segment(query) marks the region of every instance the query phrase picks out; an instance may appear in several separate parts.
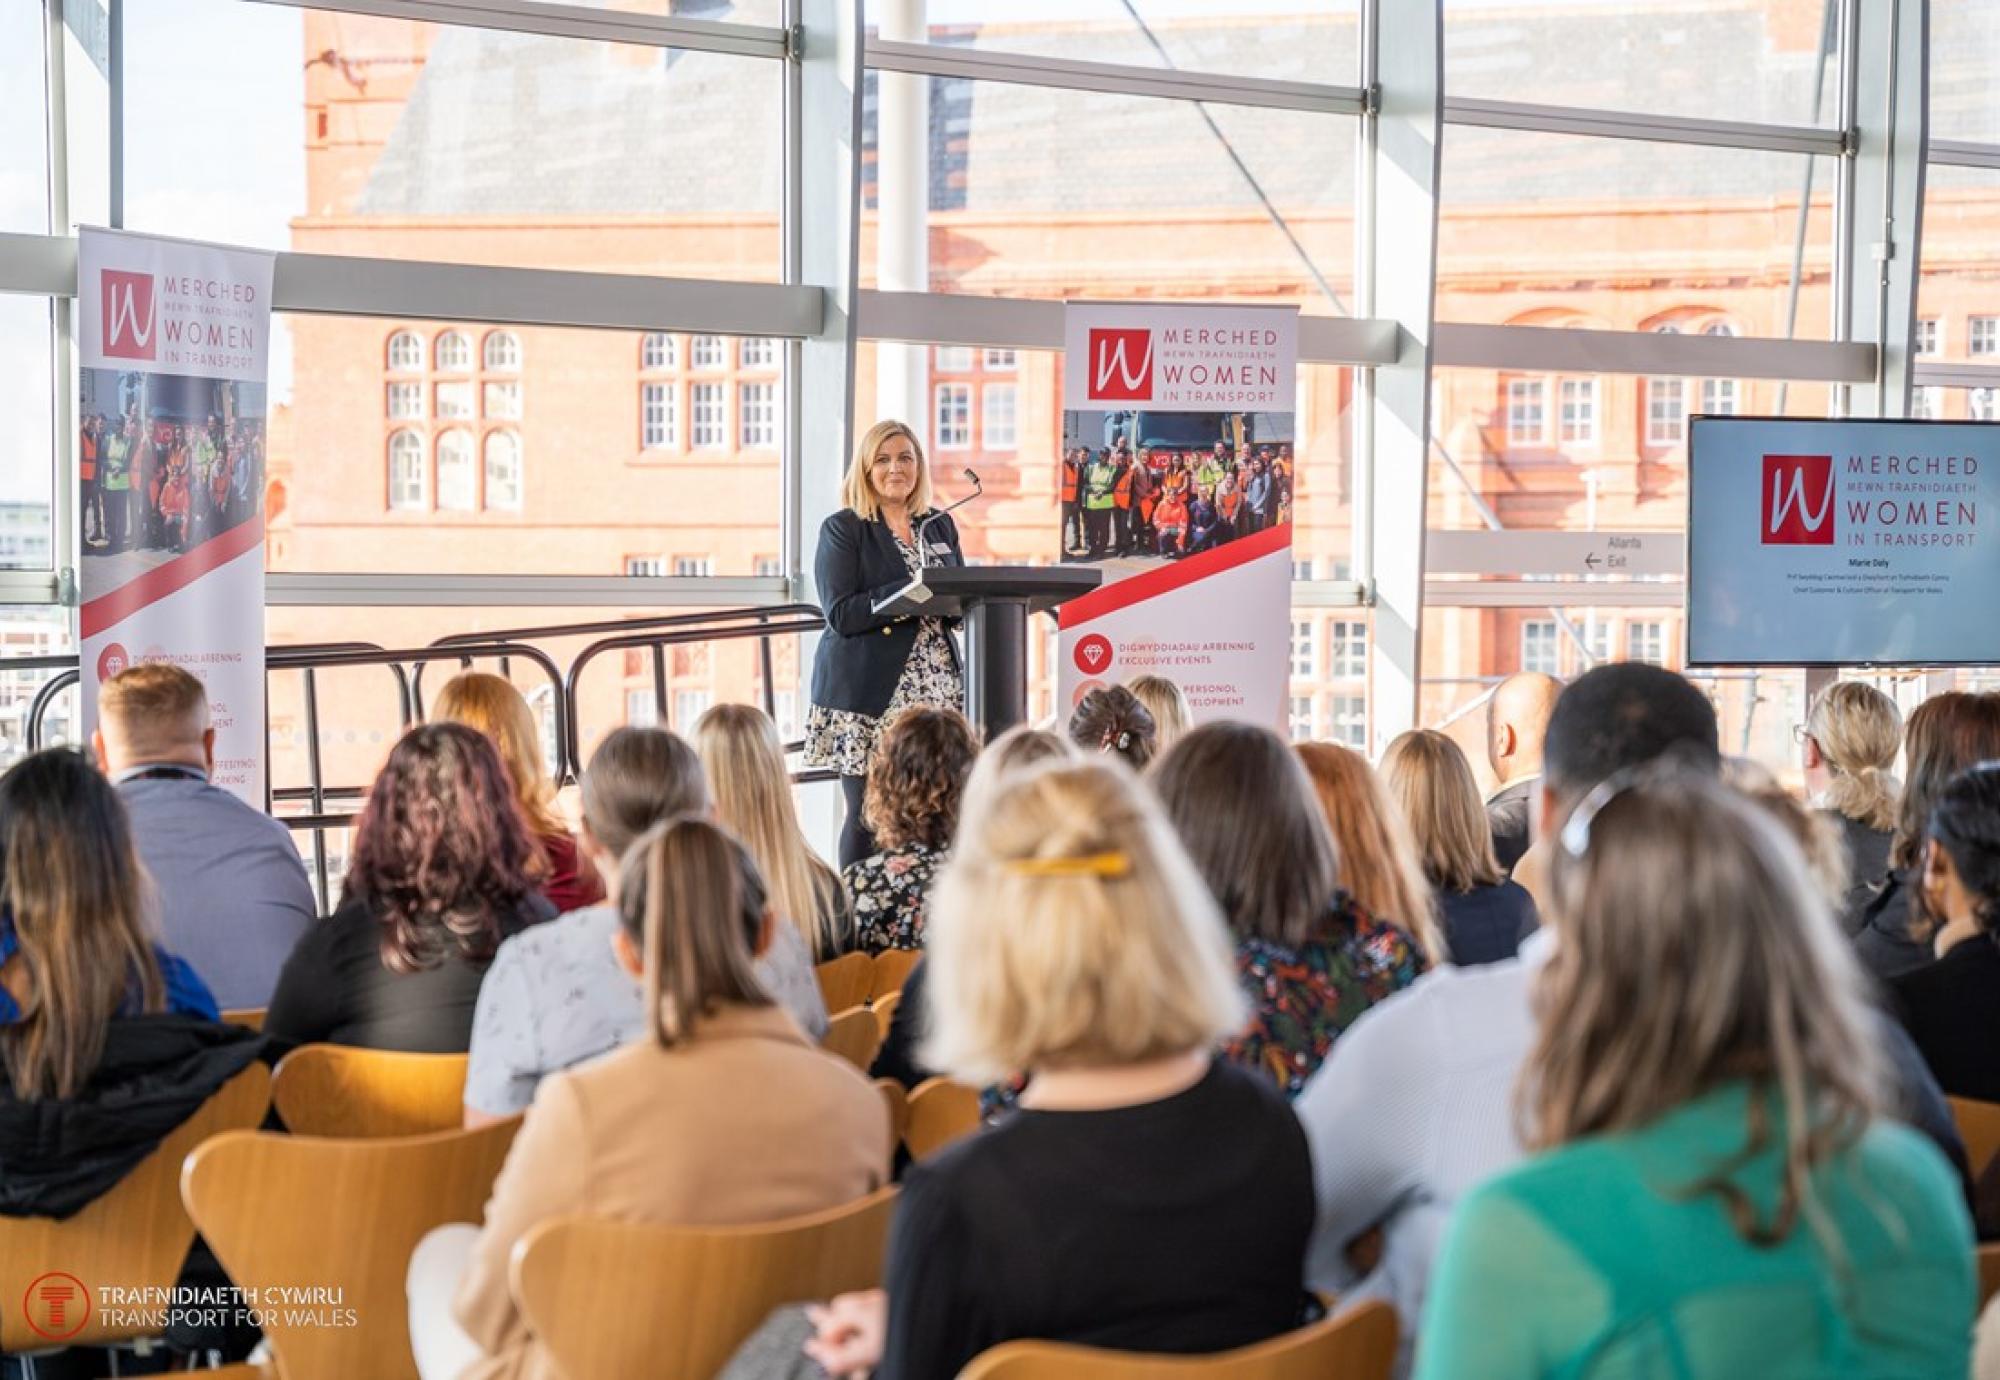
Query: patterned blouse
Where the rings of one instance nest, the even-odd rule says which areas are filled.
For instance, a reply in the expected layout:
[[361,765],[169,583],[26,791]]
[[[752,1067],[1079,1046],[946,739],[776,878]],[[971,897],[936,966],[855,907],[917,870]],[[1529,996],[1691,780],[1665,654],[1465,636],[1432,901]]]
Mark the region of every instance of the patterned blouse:
[[[858,712],[811,706],[805,729],[804,763],[811,768],[832,768],[844,776],[865,776],[883,725],[899,711],[916,705],[963,709],[963,681],[949,632],[941,618],[920,618],[917,636],[884,715],[875,718]],[[921,566],[917,549],[899,536],[895,540],[908,570],[914,575]]]
[[842,876],[853,902],[856,948],[871,955],[890,949],[920,950],[924,945],[927,897],[935,877],[947,859],[945,854],[915,843],[870,856],[848,866]]
[[1260,939],[1239,938],[1236,948],[1240,980],[1254,1010],[1245,1032],[1223,1047],[1227,1056],[1240,1064],[1269,1073],[1288,1097],[1296,1096],[1326,1056],[1338,1036],[1369,1007],[1412,983],[1426,967],[1421,953],[1403,931],[1372,918],[1344,892],[1338,896],[1327,929],[1336,936],[1294,949]]

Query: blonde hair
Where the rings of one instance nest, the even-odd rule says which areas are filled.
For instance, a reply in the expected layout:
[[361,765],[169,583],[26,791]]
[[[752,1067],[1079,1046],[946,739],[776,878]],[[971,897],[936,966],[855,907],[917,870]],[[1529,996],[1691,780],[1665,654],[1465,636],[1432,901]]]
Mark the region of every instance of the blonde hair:
[[1724,759],[1721,779],[1778,823],[1798,846],[1821,897],[1837,914],[1844,908],[1850,879],[1850,862],[1841,829],[1824,812],[1808,809],[1786,790],[1770,770],[1754,760],[1739,757]]
[[[1222,915],[1159,807],[1131,773],[1115,763],[1047,763],[1005,783],[958,844],[932,893],[927,944],[929,1032],[921,1054],[927,1065],[979,1086],[1034,1068],[1124,1066],[1212,1046],[1240,1030],[1247,1016]],[[1086,860],[1073,868],[1032,866],[1052,860]]]
[[1152,715],[1156,730],[1155,754],[1162,754],[1192,726],[1192,709],[1179,684],[1164,676],[1146,673],[1129,681],[1126,687]]
[[1052,730],[1018,724],[1004,732],[978,755],[968,776],[960,799],[958,828],[963,831],[978,828],[974,817],[986,808],[1002,786],[1026,769],[1047,762],[1075,763],[1084,758],[1067,737]]
[[1859,681],[1840,681],[1824,689],[1813,701],[1806,720],[1806,732],[1817,745],[1833,777],[1821,801],[1825,807],[1870,829],[1891,832],[1896,826],[1900,784],[1890,771],[1902,746],[1903,724],[1894,701],[1878,689]]
[[683,814],[662,822],[635,841],[621,866],[620,917],[627,936],[641,947],[648,1027],[656,1046],[667,1049],[696,1035],[700,1021],[723,1003],[765,1007],[775,1004],[755,972],[753,952],[765,916],[766,899],[761,879],[743,847],[714,821]]
[[759,708],[744,704],[720,704],[705,712],[695,726],[695,745],[707,774],[717,816],[742,842],[765,881],[773,908],[800,932],[812,954],[826,958],[838,952],[844,937],[840,932],[847,908],[839,875],[810,849],[799,824],[781,744],[772,721]]
[[1335,840],[1344,887],[1373,918],[1399,926],[1412,935],[1433,963],[1448,957],[1442,931],[1435,916],[1433,895],[1407,824],[1365,759],[1347,748],[1332,743],[1304,743],[1294,748],[1311,782],[1315,796]]
[[210,703],[204,683],[182,667],[166,662],[143,662],[127,668],[100,686],[98,706],[99,722],[121,741],[134,760],[197,743],[210,725]]
[[899,436],[908,440],[914,452],[917,469],[916,486],[908,503],[911,515],[928,514],[931,505],[932,487],[923,447],[913,430],[900,420],[887,419],[876,423],[863,434],[856,446],[841,488],[841,502],[866,521],[875,521],[881,514],[881,504],[869,474],[874,458],[887,440]]
[[[1811,1171],[1857,1139],[1882,1106],[1883,1075],[1858,965],[1809,876],[1797,846],[1767,813],[1722,783],[1685,769],[1657,768],[1587,796],[1567,826],[1553,862],[1550,917],[1560,940],[1534,988],[1539,1035],[1518,1087],[1525,1143],[1536,1149],[1641,1126],[1727,1082],[1748,1078],[1753,1084],[1742,1150],[1686,1186],[1691,1194],[1716,1194],[1740,1237],[1763,1246],[1786,1238],[1802,1213],[1831,1252],[1839,1245],[1813,1193]],[[1732,1177],[1776,1139],[1783,1153],[1782,1193],[1768,1221]]]
[[1381,778],[1410,826],[1429,881],[1442,892],[1463,893],[1500,883],[1505,877],[1494,852],[1491,829],[1469,762],[1457,744],[1443,733],[1421,729],[1404,733],[1391,742],[1382,760]]
[[461,724],[484,734],[495,744],[510,776],[517,801],[533,833],[544,835],[567,833],[567,826],[553,807],[554,790],[546,775],[536,717],[523,696],[507,679],[489,673],[466,672],[452,678],[442,688],[432,709],[433,720]]

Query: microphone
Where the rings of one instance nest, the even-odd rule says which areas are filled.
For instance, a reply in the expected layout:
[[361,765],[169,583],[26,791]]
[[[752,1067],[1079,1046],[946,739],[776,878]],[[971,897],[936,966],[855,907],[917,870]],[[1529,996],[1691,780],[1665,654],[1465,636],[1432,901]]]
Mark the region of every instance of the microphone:
[[917,527],[914,534],[919,558],[918,570],[908,583],[892,595],[872,606],[877,615],[898,602],[921,603],[929,600],[931,593],[924,580],[924,572],[930,568],[930,552],[927,537],[930,526],[939,519],[981,496],[984,490],[979,477],[970,467],[961,471],[973,486],[973,492],[953,503],[930,514]]

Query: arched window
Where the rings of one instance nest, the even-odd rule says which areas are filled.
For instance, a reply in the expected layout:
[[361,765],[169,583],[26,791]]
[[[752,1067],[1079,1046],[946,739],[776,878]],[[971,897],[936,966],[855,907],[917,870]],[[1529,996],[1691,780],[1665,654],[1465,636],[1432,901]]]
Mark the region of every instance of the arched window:
[[514,372],[519,370],[521,361],[521,347],[519,338],[514,332],[501,330],[490,332],[485,336],[483,343],[483,362],[485,370],[495,372]]
[[710,335],[699,335],[692,337],[690,350],[691,368],[698,371],[713,371],[727,368],[727,348],[723,337]]
[[388,480],[388,498],[390,510],[422,510],[426,504],[425,463],[423,441],[417,432],[405,429],[392,433],[389,442]]
[[1715,320],[1705,326],[1702,333],[1706,336],[1732,338],[1738,334],[1736,328],[1729,322],[1722,320]]
[[491,510],[518,511],[522,508],[522,462],[520,440],[514,432],[501,430],[490,432],[484,440],[485,507]]
[[387,344],[387,358],[389,370],[397,372],[415,372],[422,368],[424,351],[421,337],[413,331],[399,330],[392,334]]
[[436,366],[439,371],[465,372],[471,368],[471,346],[466,334],[458,331],[448,331],[438,336],[436,344]]
[[475,505],[474,445],[468,432],[454,429],[443,433],[437,439],[437,506],[440,511],[471,511]]
[[671,333],[653,332],[645,335],[642,342],[642,369],[648,371],[670,370],[676,368],[677,356],[676,338]]

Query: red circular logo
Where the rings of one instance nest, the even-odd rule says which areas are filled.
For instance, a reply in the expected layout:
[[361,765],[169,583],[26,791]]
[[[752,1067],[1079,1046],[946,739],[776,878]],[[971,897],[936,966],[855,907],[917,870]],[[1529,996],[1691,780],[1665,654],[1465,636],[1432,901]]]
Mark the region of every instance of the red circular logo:
[[1100,675],[1108,670],[1114,659],[1114,648],[1109,639],[1099,634],[1093,634],[1080,639],[1074,648],[1073,657],[1078,670],[1087,675]]
[[105,646],[101,652],[97,664],[98,679],[101,683],[109,680],[119,674],[131,664],[129,654],[121,643],[114,642]]
[[48,1272],[31,1281],[23,1300],[24,1312],[29,1328],[44,1339],[58,1342],[65,1341],[79,1334],[87,1323],[91,1310],[90,1291],[76,1276],[61,1272]]

